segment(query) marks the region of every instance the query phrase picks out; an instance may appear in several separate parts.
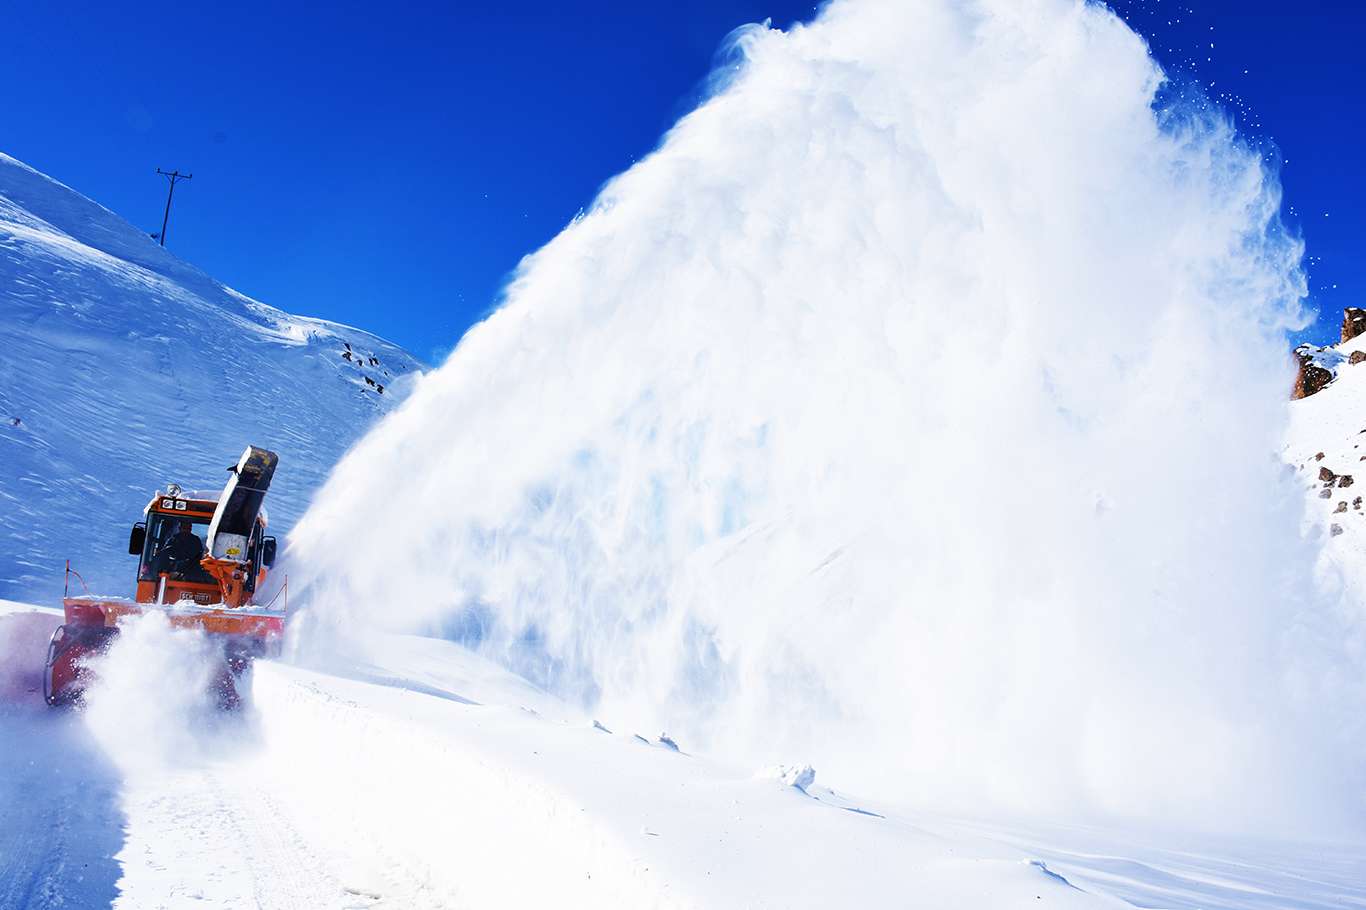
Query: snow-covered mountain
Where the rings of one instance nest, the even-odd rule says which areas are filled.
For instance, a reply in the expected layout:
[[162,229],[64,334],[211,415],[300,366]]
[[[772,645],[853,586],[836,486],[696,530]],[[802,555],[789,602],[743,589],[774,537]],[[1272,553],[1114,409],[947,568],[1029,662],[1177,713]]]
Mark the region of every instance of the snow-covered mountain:
[[[1366,336],[1352,318],[1363,314],[1359,309],[1348,309],[1343,322],[1343,341],[1320,348],[1299,348],[1303,366],[1297,387],[1310,392],[1291,403],[1291,422],[1283,457],[1301,482],[1309,498],[1305,522],[1306,532],[1323,543],[1318,567],[1324,584],[1345,589],[1349,600],[1360,604],[1366,585],[1366,405]],[[1305,388],[1304,375],[1317,370],[1320,374]]]
[[0,596],[48,597],[60,590],[63,563],[68,557],[91,585],[112,593],[127,593],[132,573],[125,552],[126,533],[155,488],[174,481],[189,489],[215,488],[246,443],[276,449],[283,460],[269,501],[273,529],[286,532],[335,461],[356,438],[405,395],[421,365],[405,351],[364,331],[322,320],[298,317],[243,296],[179,259],[114,213],[8,156],[0,155],[0,499]]

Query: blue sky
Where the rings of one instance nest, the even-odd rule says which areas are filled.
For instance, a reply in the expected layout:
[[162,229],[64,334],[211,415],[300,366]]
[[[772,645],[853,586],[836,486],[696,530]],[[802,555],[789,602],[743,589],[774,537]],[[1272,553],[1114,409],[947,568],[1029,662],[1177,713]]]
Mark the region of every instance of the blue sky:
[[[8,88],[0,115],[0,148],[82,191],[150,232],[159,228],[166,187],[154,168],[193,170],[196,179],[179,187],[167,244],[176,252],[241,291],[294,312],[331,318],[370,329],[431,360],[486,311],[517,260],[555,235],[607,179],[650,150],[665,129],[693,105],[719,45],[734,26],[771,17],[777,26],[812,15],[814,4],[764,0],[696,0],[684,5],[528,1],[512,11],[460,5],[342,4],[314,9],[291,4],[182,5],[147,2],[131,12],[120,4],[5,4],[0,47],[0,81]],[[1342,306],[1366,303],[1366,261],[1361,245],[1366,187],[1360,152],[1366,145],[1366,67],[1353,59],[1366,14],[1347,4],[1117,0],[1114,7],[1151,40],[1160,60],[1212,87],[1252,138],[1274,137],[1283,156],[1288,220],[1308,242],[1314,301],[1325,315],[1309,337],[1331,336]]]

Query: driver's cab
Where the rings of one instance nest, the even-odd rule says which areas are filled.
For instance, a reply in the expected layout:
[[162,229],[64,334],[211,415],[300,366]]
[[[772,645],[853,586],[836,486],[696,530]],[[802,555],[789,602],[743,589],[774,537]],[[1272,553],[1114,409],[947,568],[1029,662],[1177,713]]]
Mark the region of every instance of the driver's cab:
[[[146,520],[133,525],[129,540],[129,553],[140,557],[138,566],[136,600],[141,603],[175,603],[188,600],[200,605],[220,603],[223,596],[218,584],[198,561],[207,553],[207,534],[218,500],[210,494],[187,494],[175,491],[168,494],[158,493],[145,510]],[[262,582],[275,557],[276,539],[265,535],[267,516],[262,509],[248,539],[247,553],[250,570],[247,574],[246,589],[250,593]]]

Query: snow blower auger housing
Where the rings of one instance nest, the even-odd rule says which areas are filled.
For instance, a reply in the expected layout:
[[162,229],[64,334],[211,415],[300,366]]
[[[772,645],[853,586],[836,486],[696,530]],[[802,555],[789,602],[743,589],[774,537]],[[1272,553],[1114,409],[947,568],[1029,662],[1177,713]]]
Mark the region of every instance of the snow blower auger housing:
[[69,594],[70,569],[68,564],[68,595],[63,599],[65,623],[55,631],[49,646],[44,675],[44,696],[50,705],[78,701],[87,680],[86,659],[105,650],[117,635],[120,619],[156,610],[162,612],[173,626],[200,629],[223,648],[223,664],[214,683],[221,705],[233,706],[239,703],[235,683],[254,657],[277,651],[284,630],[285,608],[255,602],[275,558],[276,539],[267,535],[268,518],[262,504],[278,462],[276,453],[250,445],[230,470],[230,480],[221,492],[186,492],[174,483],[154,495],[129,535],[128,553],[139,557],[134,598]]

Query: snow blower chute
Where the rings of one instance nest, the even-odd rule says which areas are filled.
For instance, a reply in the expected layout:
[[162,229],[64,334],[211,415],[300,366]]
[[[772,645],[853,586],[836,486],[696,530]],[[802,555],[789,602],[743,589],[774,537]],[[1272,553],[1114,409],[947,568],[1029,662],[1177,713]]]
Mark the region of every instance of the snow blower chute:
[[239,702],[235,683],[252,659],[277,650],[284,628],[285,609],[255,601],[275,558],[276,539],[266,535],[267,515],[262,505],[279,458],[274,452],[249,445],[237,463],[228,469],[232,475],[222,492],[186,492],[173,483],[153,497],[129,536],[128,553],[139,557],[134,600],[85,594],[63,597],[65,621],[55,632],[49,646],[44,675],[44,696],[51,706],[79,700],[88,679],[87,658],[108,649],[122,618],[160,610],[173,626],[201,629],[222,648],[223,662],[214,684],[221,704],[231,707]]

